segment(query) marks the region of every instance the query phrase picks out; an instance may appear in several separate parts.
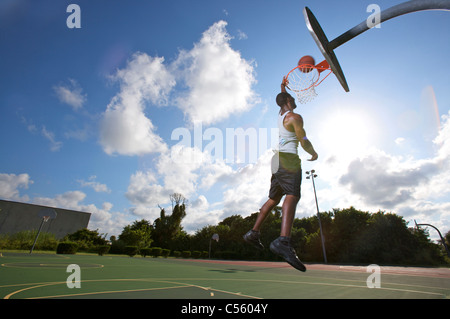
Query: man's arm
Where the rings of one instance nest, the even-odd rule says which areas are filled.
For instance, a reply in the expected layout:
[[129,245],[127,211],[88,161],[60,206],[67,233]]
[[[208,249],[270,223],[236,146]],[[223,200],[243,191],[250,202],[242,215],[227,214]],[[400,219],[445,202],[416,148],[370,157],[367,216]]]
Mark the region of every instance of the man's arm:
[[311,142],[307,139],[305,130],[304,129],[303,124],[303,120],[301,116],[297,114],[293,113],[292,113],[287,116],[288,118],[289,116],[288,121],[286,124],[292,127],[295,132],[298,139],[303,149],[312,156],[310,160],[308,161],[313,161],[317,160],[318,156]]
[[281,85],[281,92],[286,93],[287,93],[286,90],[286,86],[288,83],[288,81],[286,77],[283,77],[283,79]]

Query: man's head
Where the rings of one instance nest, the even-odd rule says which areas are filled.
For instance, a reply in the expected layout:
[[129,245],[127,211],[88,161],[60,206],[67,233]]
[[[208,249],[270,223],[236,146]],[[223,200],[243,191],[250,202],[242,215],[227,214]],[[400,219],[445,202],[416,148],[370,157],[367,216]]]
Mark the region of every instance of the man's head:
[[290,103],[291,108],[294,109],[296,108],[295,100],[289,93],[284,92],[280,93],[279,93],[276,98],[276,104],[277,102],[278,106],[283,107],[284,105],[288,105],[288,107]]

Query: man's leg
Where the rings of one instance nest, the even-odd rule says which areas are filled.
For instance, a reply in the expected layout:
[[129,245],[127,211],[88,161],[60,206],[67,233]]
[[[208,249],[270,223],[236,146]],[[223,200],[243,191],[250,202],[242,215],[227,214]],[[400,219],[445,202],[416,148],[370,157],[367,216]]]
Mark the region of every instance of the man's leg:
[[290,242],[291,238],[291,232],[295,215],[296,206],[300,198],[296,196],[292,195],[287,195],[283,204],[282,209],[282,222],[280,236],[276,239],[270,244],[270,250],[274,253],[284,258],[290,265],[299,270],[303,272],[306,271],[306,267],[303,264],[298,258],[293,247],[292,247]]
[[290,237],[294,219],[295,215],[296,207],[300,199],[299,197],[292,195],[286,195],[282,208],[282,218],[281,231],[280,236],[286,237]]
[[243,237],[246,242],[252,245],[259,250],[265,249],[260,240],[260,229],[264,221],[268,215],[278,204],[280,200],[275,200],[270,198],[266,202],[261,208],[256,221],[253,228],[244,235]]
[[264,221],[270,212],[279,204],[280,200],[276,200],[269,198],[266,202],[261,208],[254,226],[253,229],[255,231],[260,231],[260,229]]

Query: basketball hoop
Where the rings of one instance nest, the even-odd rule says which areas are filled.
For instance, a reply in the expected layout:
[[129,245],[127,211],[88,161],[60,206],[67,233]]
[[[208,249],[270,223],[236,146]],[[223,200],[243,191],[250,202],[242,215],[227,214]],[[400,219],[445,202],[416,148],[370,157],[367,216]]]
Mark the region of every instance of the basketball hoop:
[[[287,81],[287,88],[295,93],[300,104],[304,104],[314,99],[317,95],[315,87],[322,83],[322,81],[332,73],[331,69],[327,61],[325,60],[320,63],[316,65],[304,64],[300,64],[290,71],[286,77]],[[329,71],[326,75],[321,78],[321,73],[325,71]]]
[[50,218],[50,216],[43,216],[43,222],[47,222]]

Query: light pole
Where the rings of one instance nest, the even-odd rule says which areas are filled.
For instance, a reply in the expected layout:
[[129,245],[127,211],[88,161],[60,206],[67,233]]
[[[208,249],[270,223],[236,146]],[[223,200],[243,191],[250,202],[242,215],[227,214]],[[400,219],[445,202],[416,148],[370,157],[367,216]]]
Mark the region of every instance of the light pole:
[[216,240],[217,243],[219,240],[219,236],[216,232],[212,237],[209,242],[209,260],[211,257],[211,244],[212,240]]
[[322,246],[323,254],[324,258],[324,262],[327,263],[327,259],[325,245],[325,241],[323,233],[319,211],[318,203],[317,198],[315,186],[314,178],[318,176],[315,174],[315,170],[312,170],[305,173],[309,176],[307,176],[306,179],[310,179],[311,178],[313,186],[315,198],[316,206],[317,210],[317,214],[320,230]]

